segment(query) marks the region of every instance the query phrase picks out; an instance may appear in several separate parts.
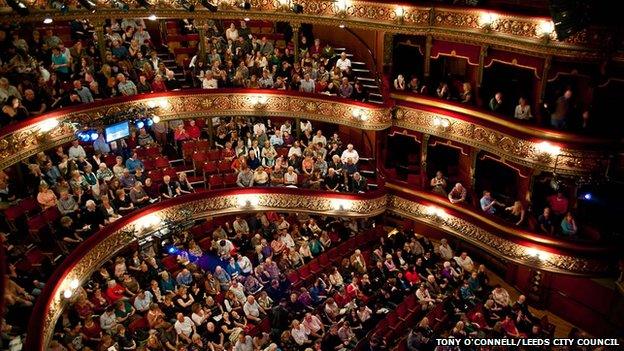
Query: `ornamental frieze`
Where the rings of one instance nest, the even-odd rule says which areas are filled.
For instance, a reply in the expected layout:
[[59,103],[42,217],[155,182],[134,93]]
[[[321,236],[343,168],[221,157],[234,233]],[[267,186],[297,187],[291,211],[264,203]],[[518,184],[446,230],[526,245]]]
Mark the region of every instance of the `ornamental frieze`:
[[493,254],[501,256],[512,261],[539,269],[559,273],[582,275],[600,274],[606,272],[610,267],[608,262],[601,260],[551,253],[539,252],[526,246],[523,246],[502,238],[464,219],[451,215],[432,212],[428,206],[393,195],[388,195],[388,210],[402,216],[434,226],[463,240],[471,243]]
[[[608,42],[609,33],[602,33],[594,29],[586,29],[564,41],[546,40],[539,27],[545,20],[541,18],[516,15],[496,14],[494,19],[485,26],[481,21],[481,16],[487,12],[475,9],[443,8],[420,6],[409,6],[369,1],[331,0],[300,0],[296,2],[303,7],[303,13],[296,14],[284,9],[280,2],[275,0],[251,0],[251,10],[244,11],[238,7],[234,1],[227,0],[219,1],[219,10],[212,13],[197,3],[193,12],[186,11],[174,0],[154,1],[154,5],[150,9],[140,8],[129,8],[125,16],[129,18],[145,18],[152,14],[160,18],[190,18],[198,20],[215,19],[228,19],[246,17],[255,20],[286,21],[298,24],[305,23],[337,26],[342,23],[349,27],[372,30],[380,30],[393,33],[445,35],[456,40],[469,40],[477,43],[491,45],[500,45],[534,54],[560,56],[581,56],[599,60],[603,55],[596,49]],[[67,14],[55,13],[55,20],[71,20],[77,17],[88,19],[95,23],[102,23],[114,16],[111,12],[117,10],[110,0],[96,0],[98,11],[92,13],[76,6],[76,1],[67,1],[71,10]],[[4,13],[4,19],[8,21],[42,21],[50,11],[42,10],[48,6],[48,0],[29,0],[30,15],[22,17]],[[0,5],[6,1],[0,0]]]
[[394,124],[399,127],[424,133],[465,144],[501,156],[518,164],[538,170],[555,171],[560,174],[579,175],[602,171],[606,168],[608,160],[604,153],[585,150],[577,150],[561,148],[555,153],[544,150],[543,144],[514,136],[464,120],[428,111],[405,107],[398,107],[396,114],[397,118]]

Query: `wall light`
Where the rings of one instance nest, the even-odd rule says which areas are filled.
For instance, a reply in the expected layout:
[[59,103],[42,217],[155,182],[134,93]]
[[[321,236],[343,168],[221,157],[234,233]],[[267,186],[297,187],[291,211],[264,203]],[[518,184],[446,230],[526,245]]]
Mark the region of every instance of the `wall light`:
[[157,115],[153,115],[152,119],[153,123],[159,123],[161,120],[161,118]]
[[555,35],[556,35],[555,31],[555,27],[553,22],[549,20],[543,20],[537,25],[536,30],[536,35],[543,38],[551,38]]
[[546,141],[542,141],[544,142],[541,142],[536,145],[536,149],[539,153],[544,154],[546,154],[550,156],[555,157],[560,154],[561,150],[562,149],[558,146]]
[[255,195],[238,195],[236,199],[239,207],[253,207],[258,206],[259,202],[259,197]]
[[427,206],[425,212],[427,215],[440,218],[446,218],[447,214],[446,213],[443,209],[436,206]]
[[40,123],[38,126],[40,132],[46,133],[58,127],[60,123],[56,118],[48,118]]
[[76,279],[72,279],[69,284],[70,288],[74,290],[78,288],[79,286],[79,281]]
[[256,108],[262,108],[266,107],[268,101],[268,97],[264,95],[259,95],[255,96],[252,96],[250,99],[251,104]]
[[437,117],[439,116],[434,116],[432,122],[434,127],[437,127],[445,129],[449,127],[450,126],[450,122],[447,118]]
[[335,10],[337,14],[338,15],[342,17],[346,16],[346,13],[349,6],[349,1],[347,0],[336,0],[334,6]]
[[278,0],[278,5],[277,7],[282,10],[286,10],[290,9],[290,0]]
[[353,202],[349,200],[343,199],[332,199],[330,200],[332,209],[336,211],[347,211],[351,209],[353,205]]
[[480,14],[479,18],[478,23],[482,28],[486,29],[490,29],[492,25],[498,18],[497,14],[486,12],[484,12]]
[[53,23],[53,18],[51,16],[47,15],[46,16],[43,21],[44,24],[49,24]]
[[136,221],[136,225],[137,231],[139,234],[144,231],[155,228],[156,227],[161,224],[162,220],[161,219],[158,215],[154,214],[149,214],[149,215],[142,217]]
[[70,299],[73,295],[73,291],[69,289],[67,289],[63,291],[63,297],[66,299]]
[[151,14],[148,16],[148,20],[152,21],[156,21],[157,20],[157,16],[155,14]]
[[394,11],[398,21],[401,22],[404,20],[405,12],[405,8],[403,7],[396,7]]
[[147,106],[151,108],[159,107],[163,109],[169,109],[171,106],[167,98],[160,98],[152,100],[151,100],[147,102]]
[[526,251],[527,255],[538,259],[541,260],[547,260],[550,256],[551,255],[547,252],[534,248],[527,248]]

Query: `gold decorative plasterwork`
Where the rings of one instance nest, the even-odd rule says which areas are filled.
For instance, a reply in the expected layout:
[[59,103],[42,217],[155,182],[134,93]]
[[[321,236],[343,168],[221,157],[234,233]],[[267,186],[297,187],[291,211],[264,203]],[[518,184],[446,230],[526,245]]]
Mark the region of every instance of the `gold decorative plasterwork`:
[[[336,26],[341,23],[356,28],[386,31],[405,34],[433,35],[436,39],[440,36],[460,40],[511,48],[529,53],[560,56],[579,57],[598,60],[604,55],[596,49],[608,42],[609,32],[592,29],[586,29],[564,41],[544,40],[538,29],[542,18],[514,15],[498,14],[492,24],[485,30],[479,26],[479,17],[486,10],[470,9],[454,9],[420,6],[402,6],[404,16],[398,17],[395,11],[400,5],[389,3],[366,1],[348,1],[345,9],[338,8],[333,0],[298,0],[297,3],[303,6],[303,13],[297,14],[283,10],[279,1],[251,0],[251,11],[245,11],[235,6],[231,6],[229,1],[221,1],[219,11],[212,13],[195,1],[196,7],[195,12],[189,12],[180,7],[175,0],[162,0],[157,2],[153,8],[147,9],[132,6],[122,17],[129,18],[147,18],[151,13],[160,18],[227,19],[247,17],[256,20],[263,20],[332,25]],[[112,9],[109,0],[96,0],[98,11],[92,13],[76,7],[76,1],[68,1],[71,10],[66,15],[54,10],[39,10],[48,7],[47,0],[33,0],[36,5],[30,5],[31,15],[24,17],[15,16],[9,12],[1,16],[8,21],[41,21],[47,15],[54,11],[55,20],[71,20],[77,17],[100,21],[121,16],[119,10]]]
[[[557,155],[552,155],[545,152],[540,148],[540,143],[501,132],[495,129],[457,118],[424,110],[400,106],[396,112],[397,119],[394,124],[399,127],[420,132],[472,146],[481,150],[487,151],[500,156],[515,163],[538,170],[555,171],[560,174],[579,175],[604,171],[608,164],[607,150],[600,152],[585,150],[575,150],[562,148]],[[443,119],[448,120],[448,127],[435,122]]]
[[[169,207],[146,216],[156,216],[163,221],[178,221],[190,218],[203,218],[227,214],[246,213],[257,211],[276,211],[316,213],[322,215],[337,215],[347,217],[371,217],[383,213],[386,208],[387,196],[381,192],[377,198],[354,200],[345,200],[322,197],[328,193],[319,192],[319,196],[305,195],[298,195],[290,191],[284,190],[290,194],[256,194],[248,192],[240,195],[236,194],[212,197],[208,192],[204,198]],[[113,233],[103,237],[95,246],[73,264],[69,273],[62,281],[57,283],[51,303],[48,304],[43,323],[43,345],[48,345],[57,320],[66,304],[62,296],[63,291],[69,287],[72,281],[83,283],[104,263],[135,240],[135,229],[140,225],[141,217]],[[254,207],[239,206],[239,196],[254,199]],[[347,201],[350,205],[342,210],[335,210],[334,201]]]
[[428,224],[444,231],[470,243],[490,253],[501,256],[512,261],[538,269],[558,273],[581,275],[601,274],[607,271],[610,267],[609,263],[603,260],[551,253],[541,252],[538,258],[536,254],[537,251],[525,246],[520,245],[491,233],[470,222],[458,217],[446,214],[441,216],[431,212],[428,206],[393,195],[388,195],[388,210],[408,218]]
[[[90,125],[107,114],[113,113],[139,106],[159,106],[158,114],[163,121],[179,119],[202,118],[221,116],[265,116],[296,117],[370,130],[380,130],[388,128],[391,124],[389,109],[385,107],[353,105],[342,99],[331,100],[293,95],[274,95],[260,90],[256,93],[222,93],[192,92],[156,98],[145,98],[124,102],[116,102],[112,98],[109,104],[59,115],[59,112],[54,112],[55,118],[61,122],[58,127],[47,133],[41,133],[36,125],[31,127],[18,130],[10,134],[0,137],[0,169],[3,169],[41,151],[63,144],[73,139],[75,131],[71,121]],[[258,101],[259,95],[263,97],[260,105]],[[354,110],[358,110],[356,114],[358,118],[354,117]]]

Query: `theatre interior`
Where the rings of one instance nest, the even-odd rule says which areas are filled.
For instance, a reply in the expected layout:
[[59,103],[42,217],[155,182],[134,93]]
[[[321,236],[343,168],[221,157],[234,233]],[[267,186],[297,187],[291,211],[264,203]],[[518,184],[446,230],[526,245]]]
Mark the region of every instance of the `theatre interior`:
[[[307,0],[0,0],[0,292],[0,350],[57,351],[231,351],[623,350],[624,346],[624,231],[619,224],[624,213],[624,121],[616,105],[624,101],[624,29],[609,2],[582,0],[433,0],[429,1]],[[570,346],[509,346],[521,339],[575,339]],[[440,338],[467,341],[460,348],[440,345]],[[497,341],[501,346],[473,346],[480,341]]]

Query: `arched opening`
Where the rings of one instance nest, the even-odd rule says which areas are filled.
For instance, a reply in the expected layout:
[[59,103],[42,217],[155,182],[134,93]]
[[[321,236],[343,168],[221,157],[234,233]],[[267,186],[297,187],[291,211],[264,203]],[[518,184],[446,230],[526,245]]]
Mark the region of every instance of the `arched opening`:
[[387,149],[385,157],[385,167],[389,169],[395,169],[398,177],[403,180],[408,178],[409,175],[420,175],[420,160],[421,146],[414,136],[398,134],[393,134],[388,136],[387,141]]
[[482,153],[477,157],[476,168],[476,176],[475,191],[479,199],[483,191],[490,191],[492,195],[498,202],[510,205],[514,203],[518,198],[518,191],[519,177],[517,171],[505,164],[488,156],[487,154]]
[[428,146],[427,169],[427,175],[428,179],[434,177],[437,171],[441,171],[447,179],[448,187],[452,187],[453,184],[459,181],[459,170],[461,149],[453,147],[449,145],[435,143]]
[[483,83],[480,92],[482,100],[489,110],[489,102],[497,92],[501,92],[503,96],[503,105],[495,112],[509,117],[513,117],[514,109],[517,104],[520,97],[526,98],[531,105],[536,78],[534,70],[525,68],[519,66],[493,61],[492,64],[484,69],[483,78]]

